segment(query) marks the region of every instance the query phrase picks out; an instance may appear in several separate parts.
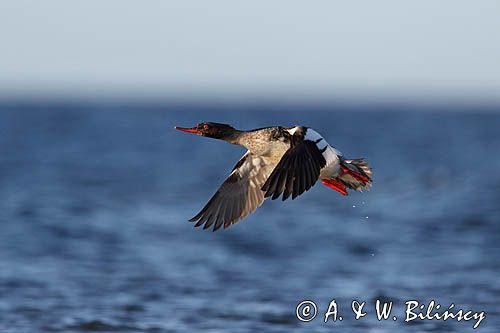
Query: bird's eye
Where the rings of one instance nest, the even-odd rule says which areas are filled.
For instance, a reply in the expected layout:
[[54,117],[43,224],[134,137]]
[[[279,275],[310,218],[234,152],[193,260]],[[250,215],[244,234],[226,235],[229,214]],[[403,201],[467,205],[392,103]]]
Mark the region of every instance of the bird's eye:
[[209,129],[209,125],[205,124],[204,123],[203,127],[205,130]]

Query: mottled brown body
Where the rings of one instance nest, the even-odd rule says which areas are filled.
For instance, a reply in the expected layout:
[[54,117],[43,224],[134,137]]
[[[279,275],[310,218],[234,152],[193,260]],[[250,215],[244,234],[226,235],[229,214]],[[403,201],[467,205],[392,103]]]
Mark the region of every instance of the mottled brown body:
[[277,164],[286,151],[290,148],[291,140],[291,136],[286,127],[276,126],[277,127],[272,127],[254,130],[252,131],[244,132],[240,134],[236,143],[241,145],[248,149],[252,155],[264,157],[270,163]]

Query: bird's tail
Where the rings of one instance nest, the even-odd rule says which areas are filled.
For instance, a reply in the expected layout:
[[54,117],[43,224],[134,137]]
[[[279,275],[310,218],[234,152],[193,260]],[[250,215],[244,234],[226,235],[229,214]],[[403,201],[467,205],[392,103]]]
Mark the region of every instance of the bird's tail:
[[323,184],[337,191],[343,195],[347,195],[347,188],[353,189],[359,191],[370,188],[372,184],[372,171],[367,162],[360,158],[361,159],[343,160],[340,163],[340,173],[337,177],[330,179],[322,179]]

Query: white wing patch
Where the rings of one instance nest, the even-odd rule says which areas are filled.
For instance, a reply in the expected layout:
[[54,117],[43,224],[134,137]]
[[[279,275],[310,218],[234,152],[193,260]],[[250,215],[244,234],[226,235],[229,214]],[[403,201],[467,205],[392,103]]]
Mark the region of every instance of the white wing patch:
[[328,148],[322,153],[327,163],[326,166],[334,165],[338,163],[339,162],[338,151],[328,145]]
[[288,133],[291,133],[289,134],[294,135],[297,130],[298,130],[299,126],[296,126],[290,129],[287,129]]
[[304,138],[305,140],[316,141],[320,139],[322,139],[324,140],[322,136],[318,133],[312,129],[310,128],[308,128],[306,132],[305,138]]
[[308,128],[304,139],[309,140],[315,142],[321,140],[315,145],[321,150],[327,147],[322,154],[325,159],[328,166],[332,164],[337,164],[339,161],[339,156],[342,156],[342,153],[329,145],[327,141],[318,133],[312,129]]

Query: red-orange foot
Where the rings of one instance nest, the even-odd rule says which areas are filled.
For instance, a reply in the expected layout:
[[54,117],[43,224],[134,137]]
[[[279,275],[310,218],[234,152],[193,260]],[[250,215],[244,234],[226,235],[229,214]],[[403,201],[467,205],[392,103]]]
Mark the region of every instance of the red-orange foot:
[[343,195],[345,196],[348,195],[347,190],[345,185],[338,181],[333,179],[322,179],[322,183],[326,186],[327,186],[337,191]]
[[348,167],[342,166],[341,165],[341,169],[343,173],[348,174],[360,182],[363,186],[367,184],[368,183],[370,179],[364,175],[360,173],[347,168]]

